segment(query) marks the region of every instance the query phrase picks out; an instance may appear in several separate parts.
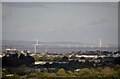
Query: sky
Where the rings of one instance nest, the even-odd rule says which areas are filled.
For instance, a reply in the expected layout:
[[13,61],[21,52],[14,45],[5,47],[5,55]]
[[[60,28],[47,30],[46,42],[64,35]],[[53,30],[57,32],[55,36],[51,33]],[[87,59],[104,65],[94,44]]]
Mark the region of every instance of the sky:
[[119,0],[0,0],[3,2],[119,2]]
[[[0,1],[0,43],[2,39],[2,3]],[[1,46],[0,45],[0,47],[1,47]]]
[[36,39],[39,39],[39,41],[56,42],[71,42],[90,43],[98,43],[101,37],[103,43],[108,44],[118,44],[118,7],[117,2],[84,2],[65,2],[38,2],[26,2],[28,3],[22,2],[23,3],[17,2],[3,2],[2,7],[2,39],[5,40],[19,40],[32,41]]

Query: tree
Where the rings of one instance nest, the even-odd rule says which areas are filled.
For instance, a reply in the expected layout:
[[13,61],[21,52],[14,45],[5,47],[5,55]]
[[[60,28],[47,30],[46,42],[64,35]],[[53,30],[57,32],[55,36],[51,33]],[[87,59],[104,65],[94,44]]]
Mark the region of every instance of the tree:
[[34,58],[29,55],[26,56],[24,62],[25,60],[25,65],[27,65],[27,66],[31,65],[35,62]]
[[36,60],[34,61],[39,61],[40,57],[38,55],[33,55],[32,57]]
[[14,54],[9,54],[9,56],[6,56],[2,57],[3,61],[2,59],[3,66],[10,67],[15,67],[23,65],[30,65],[34,63],[35,62],[34,58],[29,55],[25,56],[23,55],[25,54],[20,54],[19,58],[17,53]]
[[55,57],[54,56],[53,61],[61,61],[62,59],[62,58],[58,56],[59,57]]
[[19,64],[21,65],[25,65],[25,58],[24,54],[20,54],[19,59]]
[[48,59],[47,55],[43,55],[42,58],[41,56],[39,60],[43,61],[47,61]]
[[33,78],[38,76],[37,73],[31,73],[27,75],[27,78]]
[[85,68],[81,69],[79,73],[80,75],[81,76],[86,77],[90,77],[91,75],[91,70],[88,68]]
[[70,78],[71,77],[75,77],[74,73],[71,71],[67,71],[67,72]]
[[66,71],[62,68],[61,69],[60,68],[56,74],[61,77],[63,76],[67,76],[67,75]]
[[68,61],[68,57],[64,56],[62,59],[62,61]]
[[106,67],[102,69],[101,72],[103,75],[104,76],[112,76],[116,73],[115,72],[112,68],[108,67]]
[[119,57],[115,58],[115,59],[113,63],[116,64],[120,64],[120,57]]
[[49,73],[49,76],[47,77],[56,77],[56,74],[54,73]]
[[9,56],[4,56],[2,59],[3,66],[7,66],[12,67],[19,66],[18,54],[16,53],[14,54],[9,54]]
[[19,75],[25,75],[25,67],[19,67],[15,69],[15,73]]

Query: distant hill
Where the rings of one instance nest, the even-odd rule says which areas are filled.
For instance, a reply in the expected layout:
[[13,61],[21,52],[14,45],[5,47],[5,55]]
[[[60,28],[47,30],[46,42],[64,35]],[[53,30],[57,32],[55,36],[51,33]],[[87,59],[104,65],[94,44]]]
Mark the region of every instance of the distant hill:
[[[50,52],[66,53],[73,51],[79,51],[94,50],[107,50],[111,51],[109,50],[113,51],[116,51],[117,49],[117,45],[112,45],[108,44],[110,45],[106,44],[110,47],[105,47],[99,48],[98,45],[92,44],[88,44],[77,42],[45,42],[41,41],[39,42],[38,51],[40,53],[42,53],[46,51],[46,46],[47,48],[47,50]],[[21,41],[7,40],[3,40],[2,43],[2,49],[5,50],[7,48],[15,48],[19,50],[31,50],[29,51],[34,52],[34,49],[35,41]]]
[[[47,42],[39,41],[39,44],[43,45],[41,44],[46,45],[69,45],[73,46],[71,45],[76,46],[74,45],[78,46],[76,45],[85,46],[83,45],[88,46],[98,46],[95,44],[86,43],[88,44],[84,43],[76,42]],[[5,45],[3,46],[8,45],[25,45],[29,46],[30,45],[34,45],[35,43],[35,41],[22,41],[8,40],[2,40],[2,45]],[[110,44],[106,44],[110,47],[117,47],[117,45]]]
[[[84,46],[84,45],[89,47],[90,46],[98,46],[95,44],[86,43],[88,44],[84,43],[76,42],[47,42],[39,41],[39,44],[43,45],[41,44],[46,45],[68,45],[75,46],[79,45],[80,46]],[[22,41],[8,40],[2,40],[2,45],[6,46],[5,45],[11,46],[9,45],[25,45],[29,46],[30,45],[34,45],[35,43],[35,41]],[[106,44],[110,47],[117,47],[117,45],[110,44]]]

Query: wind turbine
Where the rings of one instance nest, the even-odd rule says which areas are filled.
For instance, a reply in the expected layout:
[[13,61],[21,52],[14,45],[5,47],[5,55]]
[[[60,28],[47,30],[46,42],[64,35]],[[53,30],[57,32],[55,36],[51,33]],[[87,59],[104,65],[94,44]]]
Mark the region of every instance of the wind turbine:
[[44,45],[45,47],[45,51],[47,54],[48,50],[47,45],[45,44],[39,44],[39,40],[37,39],[35,40],[34,49],[34,53],[38,53],[37,48],[39,45]]
[[48,49],[46,44],[45,51],[47,53],[48,53]]
[[100,37],[99,47],[101,48],[102,46],[102,41]]
[[37,53],[37,47],[39,44],[38,38],[37,40],[36,38],[36,43],[34,45],[34,52]]

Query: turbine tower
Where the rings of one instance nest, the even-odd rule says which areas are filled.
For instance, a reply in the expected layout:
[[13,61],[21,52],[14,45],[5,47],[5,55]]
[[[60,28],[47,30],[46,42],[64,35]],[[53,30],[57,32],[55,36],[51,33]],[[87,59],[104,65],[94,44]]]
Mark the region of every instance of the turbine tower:
[[102,41],[100,37],[99,47],[102,47]]
[[38,38],[37,40],[36,38],[36,43],[34,44],[35,48],[34,46],[34,52],[37,53],[37,47],[39,44]]
[[48,53],[48,49],[46,44],[45,52]]

